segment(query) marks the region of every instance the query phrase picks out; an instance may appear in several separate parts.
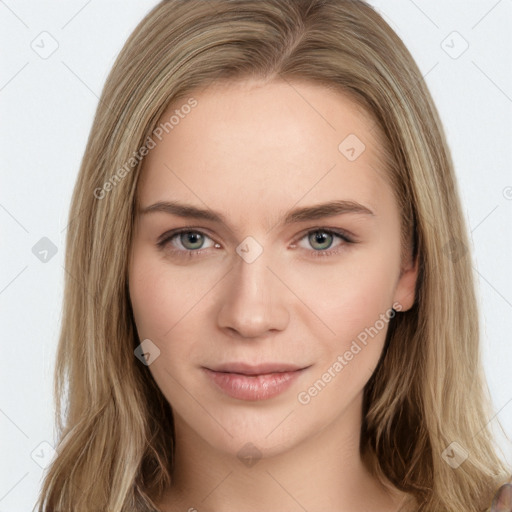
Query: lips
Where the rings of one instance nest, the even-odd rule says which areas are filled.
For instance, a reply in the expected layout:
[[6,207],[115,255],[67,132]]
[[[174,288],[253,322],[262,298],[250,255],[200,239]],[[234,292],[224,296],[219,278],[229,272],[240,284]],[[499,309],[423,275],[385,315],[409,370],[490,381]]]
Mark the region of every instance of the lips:
[[204,372],[218,390],[235,399],[253,401],[270,399],[286,391],[292,384],[308,367],[279,363],[266,363],[255,365],[239,362],[218,365],[213,368],[203,368]]
[[275,373],[291,372],[303,369],[304,367],[282,363],[264,363],[257,365],[252,365],[241,362],[234,362],[232,363],[228,363],[209,368],[210,369],[217,372],[232,373],[236,373],[246,375],[259,375]]

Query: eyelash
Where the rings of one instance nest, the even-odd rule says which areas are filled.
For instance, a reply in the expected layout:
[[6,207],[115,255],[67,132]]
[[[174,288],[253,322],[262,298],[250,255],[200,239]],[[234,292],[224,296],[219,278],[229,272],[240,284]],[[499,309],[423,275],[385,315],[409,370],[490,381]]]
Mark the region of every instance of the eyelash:
[[[309,230],[301,235],[297,240],[298,242],[312,234],[318,232],[332,235],[341,239],[343,243],[334,249],[320,250],[311,249],[309,252],[312,257],[326,257],[338,255],[341,247],[346,244],[355,244],[356,242],[349,236],[345,232],[333,229],[318,227]],[[191,232],[200,234],[211,239],[211,237],[199,229],[191,227],[185,227],[165,233],[159,237],[156,245],[160,250],[164,250],[171,241],[183,233]],[[204,249],[190,250],[173,249],[169,251],[172,255],[188,258],[200,256],[204,252],[212,247]],[[295,247],[296,242],[292,243]]]

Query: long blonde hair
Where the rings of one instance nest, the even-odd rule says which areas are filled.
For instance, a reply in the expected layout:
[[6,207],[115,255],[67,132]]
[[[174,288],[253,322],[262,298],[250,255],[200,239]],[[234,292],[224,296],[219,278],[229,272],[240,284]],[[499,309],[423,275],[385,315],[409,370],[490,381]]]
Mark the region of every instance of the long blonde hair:
[[[415,306],[391,320],[382,359],[365,389],[360,451],[374,474],[414,497],[420,511],[481,511],[489,508],[492,496],[510,471],[496,454],[488,424],[492,412],[479,353],[479,326],[468,240],[451,159],[438,114],[418,68],[400,39],[374,10],[361,0],[166,0],[158,4],[140,23],[121,50],[102,93],[73,194],[67,238],[63,320],[55,371],[56,427],[58,431],[57,455],[45,477],[38,503],[39,511],[152,511],[161,492],[170,485],[173,468],[173,412],[145,366],[133,354],[139,344],[128,293],[128,269],[138,176],[153,133],[167,106],[214,82],[254,77],[263,80],[308,81],[341,91],[365,107],[385,136],[388,172],[402,213],[404,240],[412,240],[420,268]],[[458,468],[451,468],[442,453],[454,454],[455,441],[469,456]]]

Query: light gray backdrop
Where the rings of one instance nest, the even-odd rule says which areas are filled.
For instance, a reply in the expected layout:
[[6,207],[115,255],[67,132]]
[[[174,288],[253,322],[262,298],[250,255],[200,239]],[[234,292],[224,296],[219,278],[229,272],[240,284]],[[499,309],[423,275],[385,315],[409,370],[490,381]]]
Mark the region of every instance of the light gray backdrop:
[[[0,266],[0,312],[2,320],[2,350],[0,412],[0,512],[32,510],[54,442],[52,388],[52,372],[60,322],[63,281],[64,244],[70,198],[98,99],[107,74],[125,40],[147,11],[157,4],[155,0],[84,0],[56,1],[0,0],[0,143],[1,165],[0,214],[2,248]],[[511,437],[512,427],[512,263],[512,70],[512,0],[451,1],[433,0],[372,0],[373,4],[403,39],[423,71],[441,115],[453,155],[472,241],[474,268],[481,305],[484,362],[496,413],[489,421],[495,429],[499,420]],[[498,442],[512,465],[512,447],[501,436]]]

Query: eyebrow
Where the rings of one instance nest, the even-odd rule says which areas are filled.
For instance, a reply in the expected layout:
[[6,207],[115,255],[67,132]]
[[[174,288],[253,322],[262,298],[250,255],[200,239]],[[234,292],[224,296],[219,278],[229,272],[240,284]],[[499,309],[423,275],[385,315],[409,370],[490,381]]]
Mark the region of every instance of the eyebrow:
[[[306,221],[317,220],[324,218],[350,213],[369,215],[374,216],[374,212],[367,207],[357,202],[349,200],[337,200],[305,207],[300,207],[287,212],[281,222],[285,225]],[[185,204],[177,201],[160,201],[140,209],[139,214],[143,215],[155,212],[162,212],[185,218],[192,218],[211,221],[229,226],[229,223],[225,216],[210,209],[203,209],[189,204]]]

